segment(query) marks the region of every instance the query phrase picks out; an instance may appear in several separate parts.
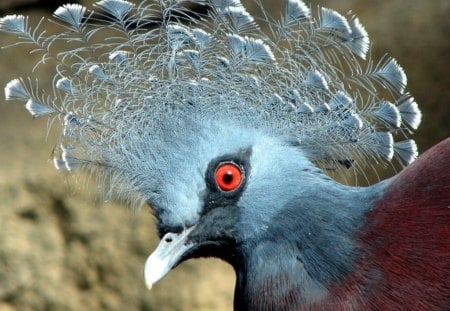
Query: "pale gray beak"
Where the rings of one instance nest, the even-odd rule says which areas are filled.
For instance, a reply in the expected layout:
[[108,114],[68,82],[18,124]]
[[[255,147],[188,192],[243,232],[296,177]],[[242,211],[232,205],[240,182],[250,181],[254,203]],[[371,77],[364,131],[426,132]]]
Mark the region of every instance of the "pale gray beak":
[[154,284],[166,275],[180,260],[184,253],[185,253],[195,245],[192,243],[186,243],[188,235],[195,227],[194,226],[184,230],[180,233],[167,233],[161,240],[155,251],[150,255],[146,261],[144,271],[144,275],[146,286],[150,290]]

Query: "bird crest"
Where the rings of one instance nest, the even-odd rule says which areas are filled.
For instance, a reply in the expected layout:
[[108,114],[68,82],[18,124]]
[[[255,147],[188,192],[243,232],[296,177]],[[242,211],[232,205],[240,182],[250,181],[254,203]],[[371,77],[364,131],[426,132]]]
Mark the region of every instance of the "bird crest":
[[[175,0],[146,1],[136,4],[122,0],[101,0],[91,9],[78,4],[66,4],[56,9],[48,27],[43,17],[36,25],[30,25],[28,16],[10,15],[0,19],[0,30],[18,37],[15,44],[26,44],[42,57],[34,69],[39,70],[44,62],[54,64],[53,86],[43,90],[33,78],[15,78],[5,86],[5,99],[21,101],[34,117],[53,116],[61,125],[61,134],[55,152],[54,164],[57,168],[71,171],[78,168],[99,170],[110,178],[110,185],[120,184],[119,191],[127,194],[124,184],[137,191],[129,171],[140,165],[150,149],[161,158],[167,158],[174,154],[179,132],[190,131],[183,120],[196,123],[221,122],[259,131],[275,136],[287,137],[301,148],[310,161],[323,168],[343,169],[352,165],[361,170],[376,163],[385,163],[396,159],[405,166],[417,157],[416,144],[407,136],[419,127],[421,114],[412,96],[406,92],[406,76],[397,61],[387,55],[377,62],[369,57],[370,42],[366,31],[356,16],[344,16],[331,9],[319,8],[315,13],[301,0],[287,0],[281,16],[272,17],[258,0],[254,3],[260,8],[262,17],[254,18],[238,0],[205,0],[201,1]],[[192,5],[201,9],[194,12]]]

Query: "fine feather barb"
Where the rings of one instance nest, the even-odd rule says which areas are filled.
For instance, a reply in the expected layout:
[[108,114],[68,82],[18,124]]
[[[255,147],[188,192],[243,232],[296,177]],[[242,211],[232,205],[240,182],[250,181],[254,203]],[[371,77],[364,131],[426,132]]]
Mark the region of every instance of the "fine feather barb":
[[[6,99],[21,101],[34,116],[60,116],[62,129],[61,146],[55,153],[55,166],[71,170],[80,167],[102,167],[111,171],[116,163],[128,163],[131,167],[136,156],[128,151],[145,141],[158,141],[145,131],[152,127],[154,134],[177,125],[176,118],[183,116],[201,119],[215,119],[219,110],[222,116],[243,125],[277,135],[293,136],[312,161],[323,167],[352,167],[358,170],[397,158],[405,166],[418,155],[412,139],[394,143],[394,137],[405,137],[420,126],[421,113],[413,98],[405,90],[407,81],[403,68],[392,58],[387,56],[378,61],[368,58],[370,41],[366,30],[355,16],[345,16],[331,9],[322,8],[314,13],[302,0],[286,0],[282,17],[273,17],[256,2],[264,14],[259,18],[252,17],[239,0],[174,1],[170,0],[133,2],[122,0],[100,0],[92,9],[76,4],[66,4],[55,10],[52,27],[58,27],[59,32],[46,33],[43,19],[35,26],[30,26],[26,16],[10,15],[0,19],[0,31],[17,36],[17,44],[29,43],[34,52],[43,55],[39,63],[52,61],[55,65],[53,94],[50,98],[37,85],[31,86],[16,78],[7,84],[5,90]],[[189,4],[206,5],[208,10],[201,14],[189,12]],[[113,180],[123,180],[119,175]]]

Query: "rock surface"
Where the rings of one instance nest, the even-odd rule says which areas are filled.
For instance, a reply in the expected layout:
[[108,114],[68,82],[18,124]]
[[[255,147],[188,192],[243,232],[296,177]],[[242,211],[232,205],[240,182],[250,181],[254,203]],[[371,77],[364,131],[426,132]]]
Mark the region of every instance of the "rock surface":
[[[50,133],[46,142],[46,120],[33,120],[22,106],[0,100],[0,311],[79,310],[231,310],[234,278],[232,269],[219,261],[210,259],[186,262],[157,284],[151,292],[146,291],[143,280],[143,263],[157,242],[152,216],[148,210],[131,211],[117,204],[99,202],[96,198],[95,184],[83,177],[74,179],[55,170],[50,160],[54,133]],[[422,151],[449,135],[450,80],[448,73],[450,53],[450,22],[448,18],[450,4],[448,0],[423,1],[419,0],[385,0],[381,1],[351,0],[347,1],[329,0],[312,3],[313,8],[318,4],[345,12],[352,9],[366,27],[374,43],[373,53],[378,59],[385,51],[395,57],[404,68],[409,78],[409,90],[415,97],[424,112],[424,120],[416,138]],[[15,49],[0,50],[0,86],[28,71],[33,61],[32,57],[23,57]],[[266,1],[276,12],[283,1]],[[44,11],[25,12],[35,17],[45,15]],[[1,35],[0,45],[7,44],[9,39]]]

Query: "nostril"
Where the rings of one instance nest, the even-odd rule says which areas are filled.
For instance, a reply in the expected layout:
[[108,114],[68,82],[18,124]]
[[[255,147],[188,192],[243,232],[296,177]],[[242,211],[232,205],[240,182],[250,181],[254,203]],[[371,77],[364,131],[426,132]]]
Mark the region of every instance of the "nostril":
[[168,236],[170,237],[166,237],[165,240],[165,242],[170,243],[173,241],[172,237]]
[[170,233],[176,235],[182,233],[185,227],[186,226],[180,225],[167,225],[162,222],[159,222],[158,225],[158,234],[160,239],[163,239],[163,237]]

